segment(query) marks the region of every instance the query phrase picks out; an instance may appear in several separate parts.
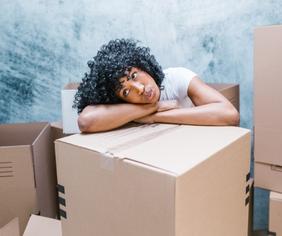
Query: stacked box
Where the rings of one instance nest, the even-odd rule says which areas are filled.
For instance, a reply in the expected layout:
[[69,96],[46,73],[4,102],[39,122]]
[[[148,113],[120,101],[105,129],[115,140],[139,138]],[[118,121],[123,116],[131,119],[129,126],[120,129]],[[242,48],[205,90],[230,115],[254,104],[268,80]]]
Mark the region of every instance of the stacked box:
[[255,186],[278,192],[282,192],[282,105],[282,78],[282,25],[272,26],[260,27],[255,30],[254,41],[254,137],[255,177]]

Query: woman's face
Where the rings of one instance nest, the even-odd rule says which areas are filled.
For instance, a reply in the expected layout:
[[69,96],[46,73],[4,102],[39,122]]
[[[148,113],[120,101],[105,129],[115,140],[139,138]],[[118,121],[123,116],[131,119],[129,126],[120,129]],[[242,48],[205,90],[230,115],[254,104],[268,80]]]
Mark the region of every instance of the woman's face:
[[147,73],[135,67],[132,67],[128,72],[127,76],[124,76],[119,79],[120,82],[122,87],[118,92],[117,90],[117,96],[123,100],[130,103],[137,103],[141,104],[150,103],[155,103],[159,100],[160,94],[160,90],[159,88],[152,77]]

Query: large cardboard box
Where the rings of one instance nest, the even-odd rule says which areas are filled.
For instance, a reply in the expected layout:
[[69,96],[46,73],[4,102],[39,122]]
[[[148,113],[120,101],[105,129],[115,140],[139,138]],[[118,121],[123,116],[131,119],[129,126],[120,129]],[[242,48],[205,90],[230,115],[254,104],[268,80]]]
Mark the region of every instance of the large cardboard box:
[[269,205],[270,203],[269,210],[269,232],[270,230],[273,234],[274,235],[278,236],[282,236],[282,194],[274,192],[271,192],[270,195],[270,200]]
[[[61,222],[58,220],[40,216],[32,215],[30,218],[26,228],[24,232],[23,236],[61,236],[62,234],[61,226]],[[80,235],[83,235],[83,231],[82,231]]]
[[18,218],[15,218],[1,228],[0,229],[0,236],[20,236],[19,227],[19,222]]
[[60,210],[63,236],[83,235],[87,236],[94,235],[113,236],[149,236],[153,235],[172,236],[202,235],[209,236],[242,236],[248,234],[248,215],[249,193],[245,192],[249,182],[250,157],[250,132],[246,129],[235,127],[179,126],[180,125],[153,124],[121,128],[115,131],[93,134],[76,134],[55,141],[60,203]]
[[254,37],[254,146],[255,168],[255,186],[279,192],[282,192],[282,121],[282,92],[281,94],[282,86],[282,25],[255,28]]
[[0,194],[1,198],[0,203],[0,226],[4,225],[15,217],[19,217],[20,231],[22,233],[28,221],[30,214],[35,213],[50,217],[56,217],[58,210],[56,184],[56,171],[53,141],[51,137],[51,128],[49,123],[41,122],[43,123],[10,124],[0,125]]
[[237,110],[239,113],[240,109],[240,89],[239,84],[218,83],[217,83],[208,83],[209,87],[210,86],[218,91],[230,101]]

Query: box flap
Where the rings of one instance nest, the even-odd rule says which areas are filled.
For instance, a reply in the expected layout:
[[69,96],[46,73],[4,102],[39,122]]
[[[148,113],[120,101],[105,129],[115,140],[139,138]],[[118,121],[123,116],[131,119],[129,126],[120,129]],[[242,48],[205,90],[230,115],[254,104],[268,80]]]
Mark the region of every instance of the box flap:
[[[114,131],[97,134],[83,135],[74,135],[59,140],[59,142],[65,142],[105,154],[112,157],[131,160],[176,174],[181,174],[192,168],[220,150],[243,136],[249,134],[249,130],[236,127],[222,127],[177,125],[155,124],[116,130]],[[178,157],[178,161],[174,160]]]
[[30,219],[26,228],[24,232],[23,236],[62,236],[61,221],[54,219],[33,215],[31,215]]
[[7,224],[1,228],[0,229],[0,236],[20,236],[19,227],[19,222],[18,218],[15,218],[12,220]]
[[56,191],[55,187],[57,182],[56,175],[56,167],[54,151],[53,147],[52,132],[50,125],[48,124],[45,128],[40,134],[37,138],[33,145],[33,157],[34,171],[36,187],[38,207],[39,207],[41,215],[49,217],[56,217],[57,213],[57,202]]
[[44,128],[49,123],[45,122],[37,122],[35,123],[28,123],[6,124],[1,124],[0,127],[0,147],[3,146],[9,146],[28,145],[32,145]]

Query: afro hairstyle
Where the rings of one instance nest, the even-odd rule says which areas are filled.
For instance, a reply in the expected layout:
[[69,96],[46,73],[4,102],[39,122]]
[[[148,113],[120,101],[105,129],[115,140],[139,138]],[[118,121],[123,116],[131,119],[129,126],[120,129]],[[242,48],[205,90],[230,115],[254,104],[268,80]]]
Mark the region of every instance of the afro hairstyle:
[[161,84],[164,77],[164,74],[161,67],[156,60],[154,56],[150,53],[150,48],[138,46],[139,41],[136,41],[132,39],[117,39],[115,40],[111,40],[108,44],[102,45],[96,56],[87,63],[90,69],[90,73],[85,73],[84,77],[78,88],[78,90],[75,96],[73,107],[77,109],[79,114],[87,105],[104,104],[108,104],[125,103],[115,94],[121,87],[119,79],[127,74],[128,70],[134,67],[138,68],[148,73],[155,81],[158,87],[161,88]]

